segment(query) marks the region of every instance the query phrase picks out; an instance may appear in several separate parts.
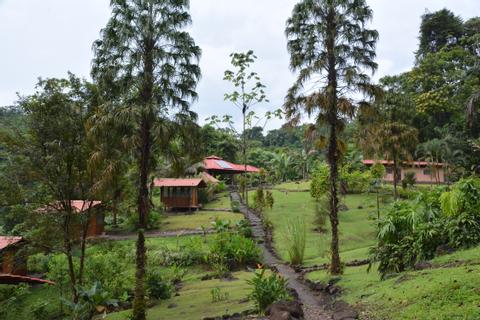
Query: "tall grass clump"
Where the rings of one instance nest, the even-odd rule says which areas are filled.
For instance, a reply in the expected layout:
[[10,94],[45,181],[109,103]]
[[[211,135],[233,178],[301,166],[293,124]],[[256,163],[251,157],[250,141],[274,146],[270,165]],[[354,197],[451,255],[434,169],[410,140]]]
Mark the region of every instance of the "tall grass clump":
[[287,249],[289,257],[289,260],[292,265],[302,265],[304,260],[305,251],[306,245],[306,227],[305,220],[299,217],[299,218],[289,220],[287,227],[286,238],[288,245]]

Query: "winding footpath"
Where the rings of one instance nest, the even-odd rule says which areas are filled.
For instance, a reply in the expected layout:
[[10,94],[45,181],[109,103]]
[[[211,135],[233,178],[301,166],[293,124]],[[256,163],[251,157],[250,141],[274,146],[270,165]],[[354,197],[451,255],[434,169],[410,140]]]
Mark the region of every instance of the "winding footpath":
[[250,222],[253,232],[254,238],[258,241],[258,246],[262,249],[265,263],[266,264],[277,269],[279,273],[285,278],[288,279],[289,287],[297,292],[300,301],[303,305],[304,315],[306,320],[327,320],[336,319],[323,307],[322,297],[317,293],[313,291],[303,283],[298,280],[298,275],[291,267],[275,257],[265,244],[265,233],[260,218],[252,212],[244,205],[238,192],[231,192],[231,200],[241,202],[240,210]]

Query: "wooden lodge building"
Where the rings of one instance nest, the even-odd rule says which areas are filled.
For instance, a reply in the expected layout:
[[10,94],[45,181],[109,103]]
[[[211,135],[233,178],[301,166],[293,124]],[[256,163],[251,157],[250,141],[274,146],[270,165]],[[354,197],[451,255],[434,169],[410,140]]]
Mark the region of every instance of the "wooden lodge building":
[[160,199],[166,209],[197,209],[200,207],[199,198],[199,189],[207,186],[203,179],[199,178],[191,179],[187,178],[183,179],[163,178],[154,180],[154,187],[160,188]]
[[[88,214],[89,216],[87,235],[88,238],[96,237],[104,234],[105,229],[104,214],[103,209],[102,211],[101,201],[89,200],[72,200],[70,203],[73,212],[79,215],[83,215]],[[64,211],[64,204],[57,202],[41,209],[39,211],[44,213],[55,214],[59,214]],[[74,229],[78,229],[78,233],[80,233],[81,227],[79,222],[74,222],[79,225],[74,226]]]
[[15,275],[24,276],[27,274],[27,265],[25,257],[18,253],[23,242],[24,241],[22,237],[0,236],[0,264],[1,268],[0,273],[7,274],[11,274]]
[[222,158],[215,156],[209,156],[204,159],[202,165],[204,171],[213,176],[222,175],[233,175],[245,173],[259,173],[260,169],[256,167],[250,165],[246,165],[240,164],[235,164],[222,159]]
[[[414,173],[417,184],[442,184],[446,183],[446,178],[444,164],[442,163],[434,163],[418,161],[413,162],[403,162],[400,166],[400,175],[399,173],[400,181],[404,179],[405,175],[408,173]],[[393,161],[389,161],[383,160],[379,161],[373,160],[363,160],[363,164],[370,167],[377,162],[381,163],[385,166],[386,172],[385,176],[383,180],[389,183],[393,183],[394,177]]]

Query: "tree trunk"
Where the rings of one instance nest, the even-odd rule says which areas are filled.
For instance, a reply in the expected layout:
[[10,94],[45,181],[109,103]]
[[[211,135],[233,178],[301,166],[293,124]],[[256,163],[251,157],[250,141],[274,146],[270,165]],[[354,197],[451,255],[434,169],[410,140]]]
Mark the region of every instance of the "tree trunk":
[[67,257],[68,268],[68,272],[70,280],[70,284],[72,292],[72,299],[73,303],[78,303],[78,296],[76,278],[73,260],[72,251],[72,247],[70,237],[70,231],[69,229],[70,219],[68,214],[64,219],[64,224],[63,228],[64,234],[64,243],[65,253]]
[[330,128],[330,133],[327,157],[330,169],[330,190],[329,194],[330,212],[330,219],[332,236],[331,243],[331,259],[330,272],[334,275],[341,274],[341,263],[339,253],[339,242],[338,227],[339,223],[338,216],[338,192],[337,188],[338,180],[338,161],[337,130],[337,80],[336,59],[334,47],[335,47],[336,30],[335,21],[335,8],[331,3],[327,17],[327,29],[328,35],[326,42],[328,65],[328,80],[327,93],[328,106],[327,117]]
[[149,211],[149,199],[148,178],[152,145],[151,132],[151,121],[150,106],[152,102],[153,94],[153,73],[154,69],[153,58],[153,52],[155,45],[155,41],[151,38],[144,38],[143,73],[143,77],[141,95],[142,107],[144,108],[140,122],[139,172],[139,187],[137,203],[139,216],[139,226],[136,253],[136,263],[135,288],[133,306],[133,320],[146,320],[146,314],[145,290],[144,283],[146,263],[146,251],[144,233],[145,228],[146,230]]
[[90,216],[88,210],[87,212],[88,214],[86,223],[84,224],[82,229],[81,244],[80,264],[79,269],[78,279],[78,283],[81,287],[82,284],[83,286],[84,263],[85,259],[86,245],[86,241],[88,233],[88,229],[90,224],[90,220],[89,218]]
[[397,184],[398,182],[398,164],[396,154],[397,153],[393,152],[393,178],[394,196],[394,200],[397,200],[398,198]]
[[137,254],[136,255],[136,272],[135,293],[134,291],[135,296],[133,304],[133,320],[146,320],[146,311],[145,290],[144,283],[146,260],[146,251],[144,233],[142,228],[138,232],[138,237],[136,247]]
[[[247,107],[244,102],[242,111],[243,117],[243,151],[244,171],[244,182],[245,186],[244,191],[244,197],[247,208],[248,210],[248,203],[249,205],[248,196],[248,191],[247,170],[247,144],[246,131],[245,133],[246,127],[246,115]],[[242,90],[244,90],[243,86],[242,85]]]

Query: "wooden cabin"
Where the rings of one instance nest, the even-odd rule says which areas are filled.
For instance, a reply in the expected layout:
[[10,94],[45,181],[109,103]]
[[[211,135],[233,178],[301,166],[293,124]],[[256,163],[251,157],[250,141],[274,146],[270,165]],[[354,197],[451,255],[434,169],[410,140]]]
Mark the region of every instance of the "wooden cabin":
[[0,253],[1,271],[0,273],[5,274],[9,274],[23,276],[27,275],[27,265],[26,258],[20,254],[18,254],[24,238],[20,237],[0,236]]
[[[101,201],[89,200],[72,200],[70,204],[73,212],[79,215],[78,218],[81,219],[80,215],[89,215],[87,234],[88,238],[96,237],[104,234],[105,225],[104,218],[104,213],[101,205]],[[51,213],[55,214],[59,214],[65,211],[61,202],[57,202],[39,210],[41,212]],[[80,221],[74,221],[75,225],[73,227],[80,237],[82,227],[81,229]]]
[[160,187],[160,199],[166,209],[197,209],[200,207],[199,198],[199,189],[207,186],[203,179],[199,178],[193,179],[181,179],[163,178],[154,180],[154,187]]

